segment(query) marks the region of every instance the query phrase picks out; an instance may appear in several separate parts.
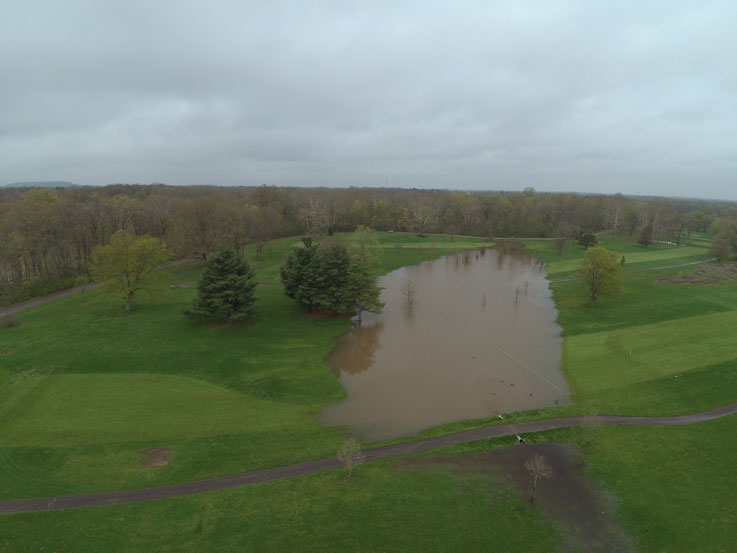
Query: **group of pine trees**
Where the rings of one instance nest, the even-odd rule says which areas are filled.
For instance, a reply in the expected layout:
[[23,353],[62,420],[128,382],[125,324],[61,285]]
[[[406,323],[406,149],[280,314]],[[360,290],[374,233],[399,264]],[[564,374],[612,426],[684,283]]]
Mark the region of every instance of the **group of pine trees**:
[[315,243],[311,238],[303,238],[301,247],[295,248],[280,271],[281,280],[286,294],[309,312],[317,311],[337,313],[356,313],[360,325],[362,312],[380,312],[383,305],[379,298],[381,290],[376,284],[369,257],[365,254],[361,234],[364,230],[359,226],[359,250],[351,256],[346,245],[336,240],[327,240],[320,244]]
[[[281,277],[285,294],[309,312],[317,311],[335,313],[357,313],[360,324],[363,311],[380,312],[383,306],[379,298],[381,289],[377,286],[368,251],[367,243],[373,236],[370,230],[359,227],[357,234],[358,249],[352,256],[344,243],[334,239],[326,239],[321,244],[308,237],[302,238],[302,245],[293,250],[281,270]],[[252,313],[256,299],[254,273],[246,260],[239,259],[232,250],[224,249],[217,252],[208,259],[206,269],[198,285],[198,292],[191,310],[185,314],[194,318],[223,320],[231,323],[244,320]]]

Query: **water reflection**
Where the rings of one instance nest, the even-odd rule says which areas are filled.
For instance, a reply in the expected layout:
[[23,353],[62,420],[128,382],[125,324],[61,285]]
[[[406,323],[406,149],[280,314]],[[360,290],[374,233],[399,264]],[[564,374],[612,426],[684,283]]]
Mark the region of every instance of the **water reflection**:
[[328,365],[339,378],[342,373],[349,374],[357,374],[369,368],[374,362],[374,355],[377,348],[380,344],[379,339],[384,326],[383,321],[363,322],[361,326],[341,337],[341,347],[336,349],[331,355]]
[[[384,439],[402,435],[447,422],[551,405],[565,401],[568,395],[567,385],[559,367],[561,352],[560,328],[555,322],[557,315],[544,275],[544,265],[532,256],[512,252],[486,256],[483,252],[459,252],[437,262],[402,268],[382,278],[384,313],[365,317],[363,325],[342,336],[327,362],[347,391],[347,400],[322,410],[320,421],[327,425],[347,425],[361,439]],[[414,286],[411,303],[406,292],[410,280]]]

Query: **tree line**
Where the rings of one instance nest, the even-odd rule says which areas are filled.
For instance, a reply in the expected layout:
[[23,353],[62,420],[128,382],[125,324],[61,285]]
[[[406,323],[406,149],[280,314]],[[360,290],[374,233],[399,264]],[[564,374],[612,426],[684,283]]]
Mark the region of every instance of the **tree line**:
[[[645,229],[648,240],[680,243],[693,230],[706,231],[717,222],[727,228],[725,220],[737,228],[737,209],[733,203],[670,199],[593,195],[539,193],[530,188],[520,192],[454,192],[438,190],[377,189],[361,188],[334,189],[320,188],[237,187],[142,185],[114,185],[65,189],[0,189],[0,301],[11,303],[73,285],[89,277],[93,248],[109,244],[118,230],[159,239],[179,257],[204,257],[225,246],[240,255],[245,245],[253,245],[258,256],[269,239],[303,234],[313,236],[350,231],[361,225],[380,231],[410,231],[421,235],[436,233],[497,237],[573,237],[608,230],[637,242]],[[737,249],[737,239],[728,228],[721,233],[730,255]]]

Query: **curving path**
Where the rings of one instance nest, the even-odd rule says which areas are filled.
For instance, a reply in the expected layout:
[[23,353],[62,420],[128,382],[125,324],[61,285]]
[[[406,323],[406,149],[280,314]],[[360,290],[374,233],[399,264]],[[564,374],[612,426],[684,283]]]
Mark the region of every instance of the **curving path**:
[[[82,293],[88,290],[93,290],[103,285],[99,282],[92,282],[83,287],[77,287],[59,291],[48,295],[35,298],[27,301],[12,305],[6,308],[0,310],[0,316],[16,313],[29,308],[41,305],[63,298]],[[200,258],[184,258],[159,267],[155,270],[163,269],[169,267],[185,264]]]
[[[92,507],[170,498],[272,481],[304,475],[341,467],[342,463],[335,457],[279,467],[208,479],[155,487],[81,495],[0,501],[0,514],[23,513],[82,507]],[[584,423],[583,417],[567,417],[492,426],[411,442],[374,448],[365,452],[366,461],[372,461],[490,438],[577,426]],[[667,417],[603,416],[588,417],[585,424],[614,425],[663,426],[690,424],[706,421],[737,413],[737,402],[711,410],[693,414]]]

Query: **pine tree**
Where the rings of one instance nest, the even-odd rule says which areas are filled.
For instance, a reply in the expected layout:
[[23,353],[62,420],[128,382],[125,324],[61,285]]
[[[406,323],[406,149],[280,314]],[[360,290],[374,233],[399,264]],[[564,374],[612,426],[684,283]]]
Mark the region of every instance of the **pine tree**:
[[315,304],[319,310],[335,312],[346,312],[349,301],[348,290],[348,279],[350,260],[345,244],[334,242],[321,247],[317,256],[313,259],[311,268],[315,276],[314,281],[317,288],[314,292]]
[[232,250],[224,249],[216,253],[208,260],[206,269],[198,285],[198,294],[193,303],[193,309],[185,314],[192,317],[224,320],[230,323],[246,319],[252,311],[256,299],[254,293],[256,284],[253,280],[254,274],[247,261],[238,259]]
[[314,308],[313,304],[305,294],[300,294],[303,282],[307,279],[308,268],[314,257],[317,251],[317,246],[313,244],[312,239],[308,237],[302,238],[303,248],[294,248],[288,257],[285,264],[281,267],[280,272],[281,281],[284,287],[285,296],[296,300],[310,311]]
[[280,272],[285,294],[309,311],[319,310],[333,312],[346,312],[348,275],[350,260],[345,246],[338,242],[328,242],[316,247],[309,238],[304,238],[304,248],[294,248]]
[[384,305],[380,300],[381,289],[377,284],[369,263],[356,258],[351,261],[348,276],[348,295],[351,308],[355,310],[358,316],[359,327],[362,321],[362,312],[365,311],[376,313],[380,313]]

